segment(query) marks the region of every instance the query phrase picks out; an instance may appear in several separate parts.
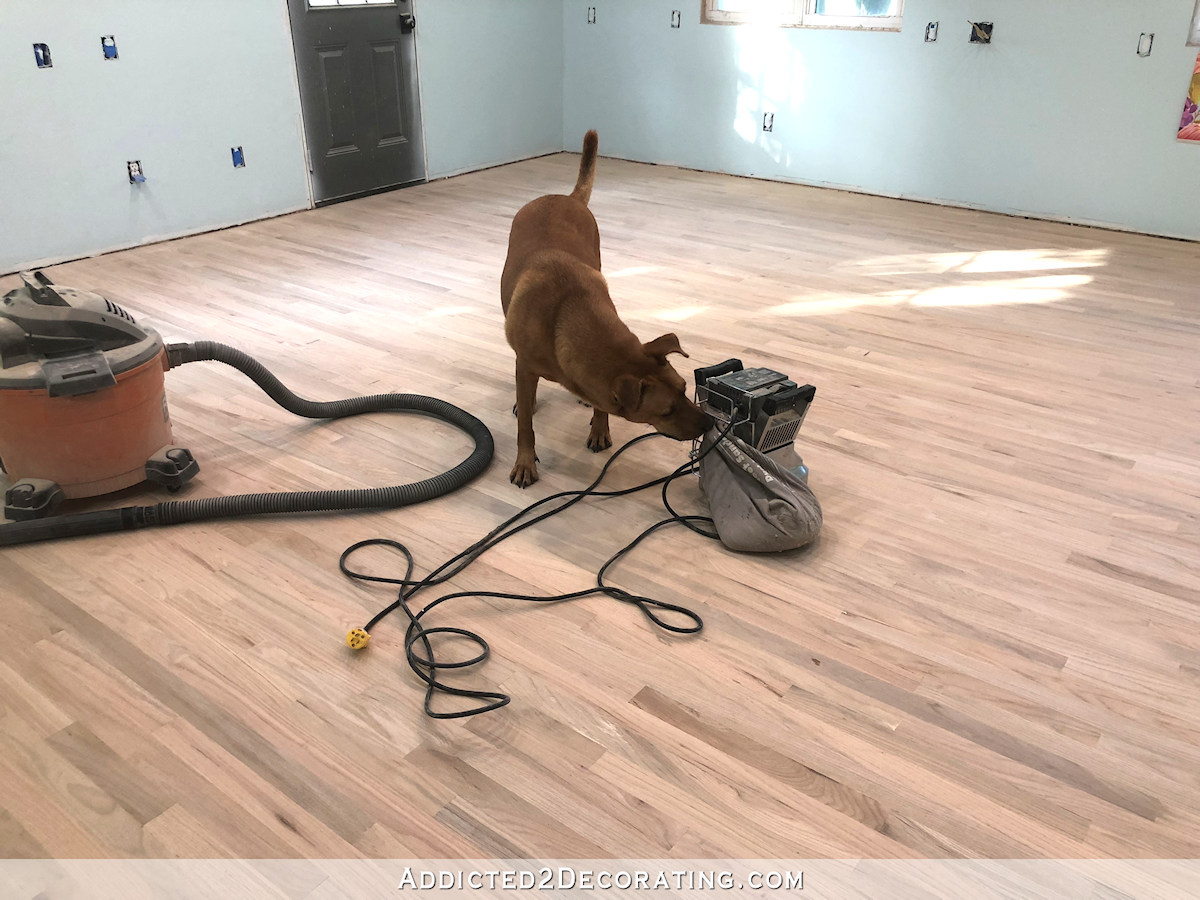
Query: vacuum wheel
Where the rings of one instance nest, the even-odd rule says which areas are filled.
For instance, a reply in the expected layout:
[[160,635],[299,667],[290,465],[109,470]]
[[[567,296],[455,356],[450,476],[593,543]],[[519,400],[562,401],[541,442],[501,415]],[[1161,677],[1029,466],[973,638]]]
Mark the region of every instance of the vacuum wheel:
[[29,478],[12,484],[5,493],[4,515],[11,521],[26,521],[45,517],[53,514],[65,499],[63,491],[56,482],[43,479]]
[[188,449],[176,446],[164,446],[146,462],[145,474],[148,481],[165,486],[171,492],[176,491],[199,472],[199,464]]

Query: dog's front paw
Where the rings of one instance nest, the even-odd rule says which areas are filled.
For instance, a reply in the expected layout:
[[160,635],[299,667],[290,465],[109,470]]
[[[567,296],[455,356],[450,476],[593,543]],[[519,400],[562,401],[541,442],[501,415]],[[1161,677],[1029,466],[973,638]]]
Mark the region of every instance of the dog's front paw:
[[518,456],[517,460],[510,473],[510,482],[516,485],[522,489],[538,481],[537,456],[528,457]]
[[590,430],[587,442],[588,449],[595,453],[608,449],[612,446],[612,442],[609,427],[606,425],[603,429],[597,430],[595,427]]

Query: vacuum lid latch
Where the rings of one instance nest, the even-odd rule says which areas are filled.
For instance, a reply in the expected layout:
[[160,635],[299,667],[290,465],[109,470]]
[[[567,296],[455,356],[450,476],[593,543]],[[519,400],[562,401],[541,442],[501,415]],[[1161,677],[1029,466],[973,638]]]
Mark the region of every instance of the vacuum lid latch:
[[94,392],[117,384],[116,378],[104,353],[97,351],[54,359],[48,359],[41,365],[45,380],[49,397],[74,396]]

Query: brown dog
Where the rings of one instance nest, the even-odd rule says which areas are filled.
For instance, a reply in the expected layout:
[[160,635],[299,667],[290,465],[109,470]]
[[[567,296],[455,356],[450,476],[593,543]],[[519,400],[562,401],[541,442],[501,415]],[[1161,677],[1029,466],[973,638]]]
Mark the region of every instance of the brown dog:
[[608,417],[611,413],[634,422],[652,424],[657,431],[679,440],[695,439],[709,427],[708,417],[685,395],[685,381],[666,360],[670,353],[684,354],[675,334],[665,334],[643,345],[619,318],[600,270],[601,265],[598,227],[587,205],[593,184],[598,141],[596,131],[586,133],[578,178],[571,196],[545,195],[524,206],[513,219],[501,286],[507,340],[516,353],[517,458],[509,479],[522,488],[538,480],[532,417],[539,378],[557,382],[594,408],[587,445],[595,453],[612,446]]

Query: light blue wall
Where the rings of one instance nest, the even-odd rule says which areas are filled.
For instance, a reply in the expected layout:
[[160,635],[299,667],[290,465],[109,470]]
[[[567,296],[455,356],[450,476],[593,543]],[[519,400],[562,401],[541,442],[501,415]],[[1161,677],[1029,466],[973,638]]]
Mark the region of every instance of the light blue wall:
[[[56,261],[259,218],[308,206],[309,196],[286,0],[0,0],[0,273],[41,262]],[[132,158],[142,161],[148,182],[136,187],[129,184],[124,165]],[[49,43],[54,67],[41,70],[35,68],[32,43]],[[120,59],[104,61],[99,37],[115,33]],[[247,167],[233,169],[230,147],[244,146]]]
[[[1200,239],[1200,149],[1172,139],[1196,50],[1183,46],[1192,0],[995,0],[908,0],[904,32],[892,34],[698,25],[699,0],[414,0],[428,168],[432,178],[578,146],[587,127],[600,129],[602,154],[869,191]],[[0,272],[209,229],[307,207],[309,198],[286,0],[0,0]],[[966,43],[967,17],[996,21],[996,44],[985,48]],[[149,180],[135,189],[124,173],[126,159],[141,159]],[[1133,53],[1140,31],[1156,32],[1154,55],[1144,60]],[[55,67],[35,69],[33,42],[50,43]],[[104,62],[98,37],[116,34],[121,59]],[[938,43],[922,43],[924,21],[943,23]],[[244,145],[248,167],[233,169],[228,148]],[[777,113],[774,134],[758,131],[764,110]],[[673,8],[683,8],[683,29],[668,28]],[[598,6],[598,23],[586,25],[588,5]]]
[[[1200,146],[1181,144],[1174,137],[1197,50],[1185,46],[1193,0],[967,0],[907,0],[902,33],[883,33],[699,25],[699,0],[565,0],[564,144],[574,150],[587,127],[599,129],[602,155],[823,185],[1200,239]],[[995,22],[994,45],[984,47],[967,43],[969,18]],[[1151,57],[1136,56],[1137,39],[1142,31],[1157,33]],[[924,24],[941,22],[939,41],[924,43]],[[760,131],[763,111],[775,112],[774,133]],[[683,9],[683,28],[670,29],[671,9]],[[586,7],[597,7],[597,24],[586,25]]]
[[563,0],[415,0],[418,58],[428,175],[430,179],[558,151],[563,148]]

